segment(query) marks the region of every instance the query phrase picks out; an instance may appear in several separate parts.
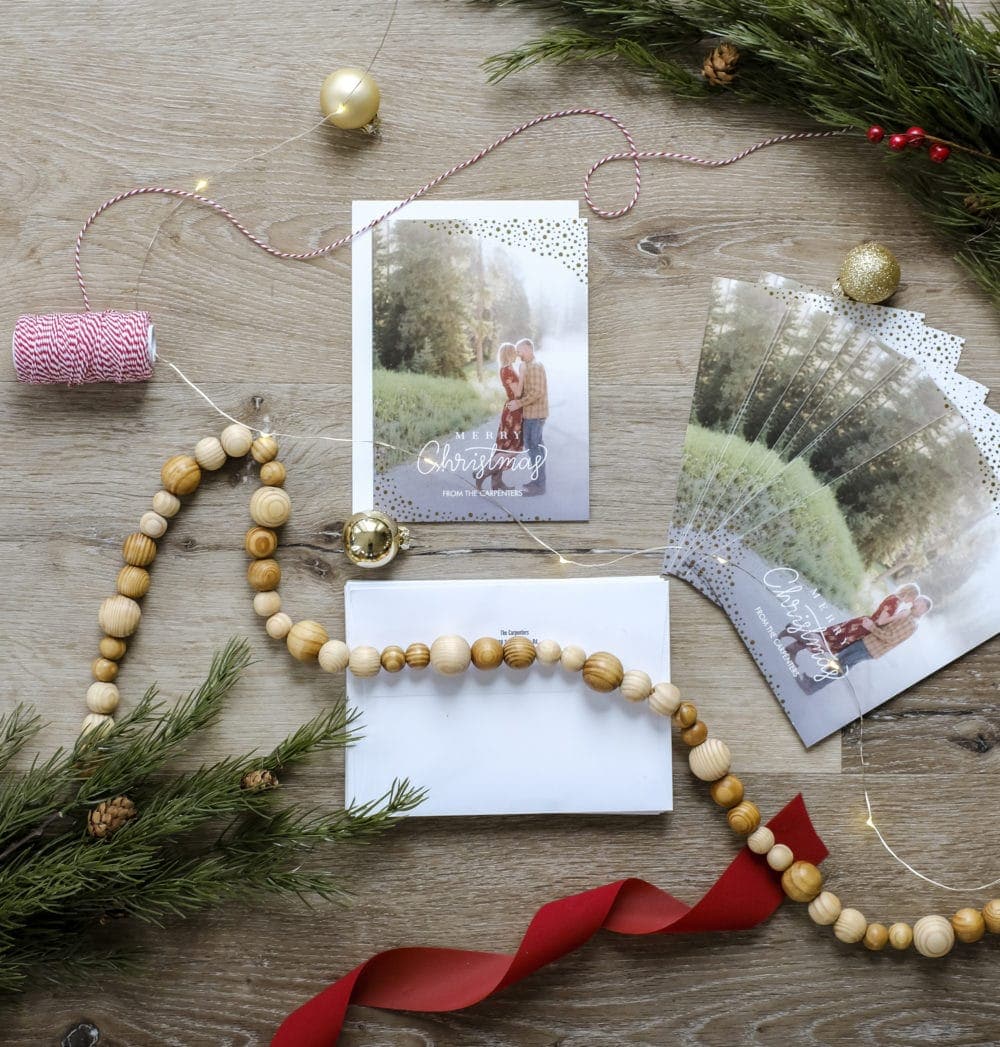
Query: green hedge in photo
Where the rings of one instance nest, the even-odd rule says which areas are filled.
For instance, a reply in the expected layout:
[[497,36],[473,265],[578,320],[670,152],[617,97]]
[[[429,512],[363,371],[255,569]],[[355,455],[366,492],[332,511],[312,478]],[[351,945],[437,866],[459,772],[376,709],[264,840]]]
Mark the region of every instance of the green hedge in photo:
[[504,401],[503,391],[494,377],[495,388],[482,389],[472,381],[376,368],[373,373],[374,417],[374,439],[408,449],[411,453],[376,447],[375,459],[379,473],[405,461],[410,461],[427,441],[478,426],[499,417]]
[[683,470],[678,487],[676,525],[685,527],[694,515],[698,530],[712,530],[722,525],[730,535],[744,534],[743,543],[771,566],[791,567],[800,572],[805,582],[819,589],[827,599],[847,609],[857,608],[865,573],[864,564],[832,490],[824,488],[803,459],[786,462],[772,450],[739,437],[689,425],[685,442]]

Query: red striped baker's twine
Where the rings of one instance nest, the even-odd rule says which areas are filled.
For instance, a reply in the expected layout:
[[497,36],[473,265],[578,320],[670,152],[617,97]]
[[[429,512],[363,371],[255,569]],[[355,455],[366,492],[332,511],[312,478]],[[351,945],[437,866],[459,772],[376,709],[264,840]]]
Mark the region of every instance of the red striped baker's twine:
[[[92,309],[81,265],[81,246],[86,233],[99,216],[119,202],[143,195],[161,195],[192,201],[210,208],[222,216],[253,244],[274,257],[286,260],[307,261],[327,255],[371,230],[454,175],[474,165],[501,146],[528,130],[553,120],[573,116],[590,116],[609,121],[620,131],[628,146],[626,151],[608,154],[592,165],[584,178],[583,195],[589,209],[597,216],[609,219],[620,217],[630,212],[639,200],[641,188],[641,159],[663,159],[709,167],[724,167],[735,163],[760,150],[779,143],[816,138],[827,138],[843,134],[842,130],[789,133],[765,139],[729,157],[718,159],[707,159],[688,154],[666,151],[638,151],[631,133],[617,117],[599,109],[579,107],[542,114],[512,129],[466,160],[448,169],[413,192],[408,197],[362,227],[340,238],[309,251],[289,252],[278,249],[252,232],[225,206],[210,198],[193,191],[156,185],[137,187],[106,200],[87,219],[76,238],[74,256],[76,276],[86,311]],[[613,211],[600,208],[592,199],[590,186],[593,175],[607,163],[631,159],[635,174],[633,195],[626,205]]]

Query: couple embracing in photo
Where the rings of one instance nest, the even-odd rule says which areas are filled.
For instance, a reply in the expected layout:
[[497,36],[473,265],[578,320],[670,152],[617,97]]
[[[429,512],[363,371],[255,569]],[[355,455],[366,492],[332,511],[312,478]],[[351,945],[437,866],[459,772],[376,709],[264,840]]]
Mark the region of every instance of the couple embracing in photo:
[[785,651],[793,659],[808,646],[815,650],[819,645],[831,655],[831,668],[836,670],[835,674],[818,681],[806,679],[801,685],[810,693],[849,673],[850,669],[862,662],[881,658],[911,638],[916,634],[920,621],[933,607],[931,598],[921,593],[916,583],[907,583],[885,598],[871,614],[855,617],[833,625],[818,633],[797,633],[787,628],[779,635],[783,638],[790,637],[794,640]]
[[545,494],[547,452],[543,439],[544,425],[549,413],[547,377],[544,365],[536,358],[534,342],[526,338],[515,343],[503,343],[498,350],[499,379],[507,399],[498,422],[494,447],[489,460],[475,475],[476,489],[482,491],[487,478],[493,491],[517,490],[503,481],[503,473],[513,467],[518,453],[527,451],[530,482],[519,490],[522,496],[537,496]]

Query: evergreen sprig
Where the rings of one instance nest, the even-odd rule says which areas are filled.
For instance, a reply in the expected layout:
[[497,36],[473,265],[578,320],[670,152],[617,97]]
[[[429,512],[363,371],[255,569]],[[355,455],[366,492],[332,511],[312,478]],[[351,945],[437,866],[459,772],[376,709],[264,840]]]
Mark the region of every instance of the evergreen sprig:
[[[959,247],[956,256],[1000,306],[1000,10],[995,7],[979,20],[951,0],[781,0],[534,0],[499,0],[534,4],[564,13],[571,23],[509,52],[491,57],[486,64],[493,82],[541,61],[622,60],[676,95],[697,99],[729,94],[745,100],[795,108],[819,123],[862,131],[874,123],[899,132],[917,124],[933,135],[984,155],[954,149],[946,164],[930,165],[925,154],[880,150],[893,178],[916,200],[933,223]],[[711,88],[698,71],[708,49],[722,40],[735,44],[742,56],[734,84],[725,88]]]
[[[284,801],[284,788],[247,789],[241,784],[247,771],[265,769],[284,773],[313,754],[354,742],[356,714],[341,703],[299,727],[269,753],[245,753],[184,773],[171,772],[169,764],[192,738],[219,719],[227,697],[251,658],[247,642],[236,639],[216,655],[204,683],[170,709],[158,704],[154,687],[105,733],[84,735],[72,751],[61,750],[21,772],[9,770],[10,761],[32,741],[43,724],[25,705],[0,718],[0,992],[19,992],[32,977],[58,978],[123,969],[129,955],[105,940],[123,916],[157,924],[256,893],[339,900],[348,895],[333,873],[309,869],[309,860],[323,845],[372,839],[421,802],[424,793],[397,780],[380,800],[331,810]],[[98,803],[125,794],[137,805],[138,814],[103,840],[87,834],[87,815]]]

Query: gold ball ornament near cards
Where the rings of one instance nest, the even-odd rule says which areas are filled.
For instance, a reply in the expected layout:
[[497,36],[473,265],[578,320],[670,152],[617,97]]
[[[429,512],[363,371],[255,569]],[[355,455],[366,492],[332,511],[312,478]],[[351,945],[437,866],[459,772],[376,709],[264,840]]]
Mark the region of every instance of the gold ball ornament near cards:
[[320,107],[329,123],[346,130],[363,129],[370,132],[376,126],[381,98],[379,88],[373,77],[364,70],[350,67],[339,69],[330,74],[323,82],[320,93]]
[[867,304],[881,303],[890,297],[899,287],[901,276],[900,264],[888,247],[875,241],[869,241],[852,248],[844,258],[839,272],[838,283],[842,293],[855,301]]
[[398,553],[409,548],[410,533],[407,528],[399,525],[393,518],[378,510],[369,510],[354,514],[345,523],[343,529],[343,542],[345,553],[354,565],[367,569],[382,568],[392,562]]

